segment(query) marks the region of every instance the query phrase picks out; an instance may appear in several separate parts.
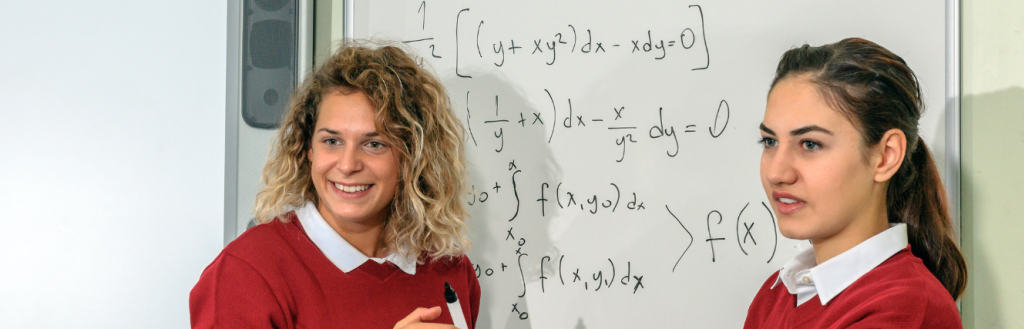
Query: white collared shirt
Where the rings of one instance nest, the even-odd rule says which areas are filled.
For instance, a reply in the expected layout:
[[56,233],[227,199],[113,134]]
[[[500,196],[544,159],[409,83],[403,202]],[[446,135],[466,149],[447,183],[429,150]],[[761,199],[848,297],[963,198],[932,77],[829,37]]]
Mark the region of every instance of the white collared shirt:
[[417,265],[414,259],[400,257],[398,254],[393,253],[383,258],[374,258],[368,257],[354,247],[336,232],[325,220],[312,202],[307,201],[305,205],[295,210],[296,215],[309,238],[327,258],[343,272],[348,273],[371,259],[379,263],[389,261],[395,265],[404,272],[410,275],[415,275]]
[[820,264],[816,264],[816,260],[812,249],[805,250],[783,266],[776,281],[773,285],[772,290],[781,281],[791,294],[797,295],[797,307],[817,295],[823,306],[843,291],[861,277],[903,249],[908,245],[907,229],[905,223],[891,224],[890,228],[864,241],[850,249]]

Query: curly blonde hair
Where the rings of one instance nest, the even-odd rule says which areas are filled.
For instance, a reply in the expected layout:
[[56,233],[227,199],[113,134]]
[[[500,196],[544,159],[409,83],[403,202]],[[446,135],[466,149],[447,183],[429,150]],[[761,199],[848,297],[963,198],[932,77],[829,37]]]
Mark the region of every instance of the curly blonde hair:
[[320,205],[311,177],[311,165],[307,157],[311,144],[320,105],[327,94],[339,90],[345,93],[363,91],[376,108],[375,129],[392,144],[399,157],[400,178],[385,224],[382,240],[387,251],[414,258],[422,264],[425,255],[434,258],[462,256],[471,246],[466,236],[468,213],[461,199],[465,190],[467,169],[464,146],[464,128],[452,110],[444,87],[430,72],[420,66],[401,49],[392,45],[374,46],[364,42],[347,42],[307,78],[291,97],[289,107],[262,175],[263,186],[257,196],[254,210],[258,223],[266,223],[276,218],[286,222],[285,213],[309,201]]

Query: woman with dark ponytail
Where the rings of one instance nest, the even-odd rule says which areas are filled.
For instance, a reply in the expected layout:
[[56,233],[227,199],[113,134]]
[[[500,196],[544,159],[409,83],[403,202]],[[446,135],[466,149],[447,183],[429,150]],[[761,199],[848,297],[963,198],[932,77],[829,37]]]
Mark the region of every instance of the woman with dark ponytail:
[[871,41],[853,38],[817,47],[804,46],[787,51],[782,57],[771,86],[761,130],[763,149],[761,164],[761,182],[778,216],[780,233],[791,239],[810,240],[813,248],[796,256],[765,282],[749,308],[745,328],[962,328],[955,300],[963,293],[967,280],[966,264],[954,239],[944,190],[934,161],[916,126],[923,110],[920,87],[915,76],[903,59]]

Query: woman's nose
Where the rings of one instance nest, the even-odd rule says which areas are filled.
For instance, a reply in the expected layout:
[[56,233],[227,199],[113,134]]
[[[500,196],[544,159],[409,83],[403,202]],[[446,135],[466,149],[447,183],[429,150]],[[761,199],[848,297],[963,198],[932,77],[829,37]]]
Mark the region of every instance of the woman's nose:
[[349,145],[343,152],[336,165],[339,170],[344,174],[348,175],[359,171],[363,168],[361,155],[357,146]]
[[783,185],[789,185],[795,183],[798,176],[793,165],[794,158],[789,150],[779,146],[773,154],[764,162],[766,178],[770,184],[774,186]]

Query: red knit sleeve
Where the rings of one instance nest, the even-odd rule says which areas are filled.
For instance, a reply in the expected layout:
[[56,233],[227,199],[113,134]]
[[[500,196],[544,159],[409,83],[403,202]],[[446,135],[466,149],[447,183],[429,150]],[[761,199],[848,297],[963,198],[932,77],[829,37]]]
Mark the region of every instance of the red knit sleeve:
[[885,280],[875,280],[875,277],[862,276],[862,285],[858,285],[857,289],[848,288],[850,295],[849,300],[858,302],[848,312],[846,319],[853,320],[844,328],[933,328],[923,325],[930,308],[930,300],[938,296],[934,296],[933,289],[928,289],[926,282],[912,273],[901,278]]
[[963,328],[958,313],[952,300],[945,291],[936,291],[924,288],[921,284],[910,284],[884,289],[876,289],[872,292],[863,294],[870,295],[857,307],[849,311],[856,316],[849,317],[859,319],[844,328],[921,328]]
[[876,295],[869,298],[853,309],[849,311],[853,315],[847,318],[858,319],[844,328],[922,328],[928,298],[924,294],[906,289],[887,289],[889,290],[877,291]]
[[467,256],[463,256],[469,278],[470,296],[471,320],[470,326],[474,328],[478,327],[476,323],[478,318],[481,295],[481,288],[473,265]]
[[249,264],[242,260],[223,251],[204,271],[195,287],[191,291],[189,301],[192,328],[288,328],[282,309],[265,279]]
[[776,296],[772,292],[772,287],[778,279],[779,272],[777,271],[767,279],[755,296],[748,309],[747,317],[745,321],[744,328],[761,328],[763,323],[768,316],[768,314],[774,307]]

